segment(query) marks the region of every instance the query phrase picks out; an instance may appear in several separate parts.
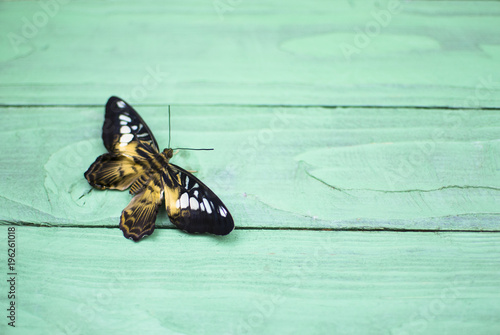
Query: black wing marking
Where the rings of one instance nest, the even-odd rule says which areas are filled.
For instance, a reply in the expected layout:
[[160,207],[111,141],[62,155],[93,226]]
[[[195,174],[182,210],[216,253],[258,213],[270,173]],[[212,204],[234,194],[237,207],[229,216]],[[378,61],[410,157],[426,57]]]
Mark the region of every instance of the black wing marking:
[[163,175],[164,191],[165,202],[167,213],[171,221],[179,228],[190,233],[209,233],[217,235],[228,235],[234,228],[234,222],[232,217],[227,208],[214,192],[193,175],[185,170],[173,164],[169,164]]
[[107,102],[105,110],[105,119],[102,136],[105,147],[109,152],[116,153],[122,152],[127,145],[134,142],[148,142],[158,152],[158,145],[150,129],[137,112],[128,104],[120,98],[113,96]]

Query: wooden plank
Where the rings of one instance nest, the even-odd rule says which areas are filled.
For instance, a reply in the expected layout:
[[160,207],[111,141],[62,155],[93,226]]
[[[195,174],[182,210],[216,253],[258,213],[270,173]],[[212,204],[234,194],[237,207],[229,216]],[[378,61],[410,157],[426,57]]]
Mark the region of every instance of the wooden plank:
[[[176,231],[163,231],[139,243],[124,240],[118,229],[16,227],[17,253],[17,314],[16,329],[10,329],[3,320],[0,326],[1,334],[112,334],[135,333],[166,334],[272,334],[280,333],[337,334],[493,334],[500,328],[500,257],[500,235],[493,233],[424,233],[289,231],[258,231],[238,230],[226,237],[195,236]],[[0,227],[0,240],[2,260],[6,252],[7,227]],[[3,285],[0,304],[5,307],[8,302]]]
[[[182,151],[172,161],[188,169],[198,170],[197,176],[208,184],[229,205],[238,227],[370,229],[499,230],[498,198],[500,190],[499,166],[500,142],[500,114],[495,111],[384,109],[273,108],[172,106],[172,147],[216,148],[214,151]],[[105,151],[101,138],[103,107],[26,107],[20,108],[1,108],[0,113],[9,125],[3,140],[3,158],[0,162],[0,219],[4,224],[25,223],[41,225],[104,226],[116,227],[121,212],[132,197],[126,192],[91,190],[82,174],[96,158]],[[149,124],[162,147],[168,144],[168,119],[166,106],[138,106],[138,110]],[[160,227],[172,227],[162,210],[157,221]]]
[[500,44],[499,33],[500,3],[492,1],[395,1],[400,6],[395,10],[388,4],[394,1],[333,1],[287,2],[286,8],[278,1],[168,1],[148,1],[147,5],[130,0],[120,2],[47,0],[44,4],[33,0],[1,2],[0,31],[4,32],[0,44],[0,104],[99,104],[113,93],[129,100],[141,100],[152,103],[228,104],[428,106],[493,107],[500,106],[500,81],[495,74],[500,72]]

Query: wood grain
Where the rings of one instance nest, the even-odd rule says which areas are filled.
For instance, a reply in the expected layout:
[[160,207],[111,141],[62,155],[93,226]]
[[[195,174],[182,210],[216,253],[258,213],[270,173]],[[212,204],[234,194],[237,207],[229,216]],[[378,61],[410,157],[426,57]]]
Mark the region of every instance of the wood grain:
[[[147,5],[134,1],[106,2],[97,0],[75,1],[50,0],[65,2],[45,21],[39,18],[46,12],[36,0],[1,2],[0,27],[4,37],[0,41],[0,102],[4,104],[100,104],[111,95],[153,103],[223,104],[421,106],[497,107],[500,103],[500,43],[498,27],[500,8],[499,2],[398,1],[398,10],[388,11],[390,1],[313,1],[284,4],[280,1],[192,1],[187,7],[184,1],[148,1]],[[225,3],[227,8],[220,16],[216,4]],[[353,54],[344,52],[346,48],[356,50]]]
[[[16,229],[17,312],[16,329],[7,326],[6,269],[0,285],[0,334],[392,334],[496,334],[500,328],[499,214],[500,170],[500,65],[499,2],[483,1],[314,0],[305,2],[208,0],[180,1],[25,0],[0,2],[0,112],[3,127],[0,148],[0,264],[7,267],[7,227]],[[106,100],[116,94],[131,103],[150,125],[161,147],[168,146],[168,104],[172,112],[172,147],[215,148],[211,151],[180,151],[172,162],[193,171],[223,199],[235,219],[237,229],[226,237],[188,235],[174,228],[160,210],[155,233],[138,244],[125,239],[118,227],[119,214],[132,198],[127,192],[91,191],[82,174],[105,149],[100,138]]]
[[[224,238],[188,235],[179,231],[163,231],[140,243],[125,241],[117,229],[56,228],[18,227],[16,233],[18,248],[18,328],[12,329],[2,322],[0,329],[3,335],[27,332],[38,334],[117,334],[121,333],[188,334],[260,334],[297,333],[307,329],[308,334],[338,333],[343,334],[375,333],[380,334],[495,333],[499,326],[500,235],[488,233],[397,233],[383,232],[237,231]],[[7,228],[0,227],[0,245],[6,244]],[[2,293],[0,302],[4,307],[6,297]]]
[[[499,157],[500,114],[494,111],[339,108],[301,108],[172,106],[172,147],[215,148],[214,152],[181,151],[172,161],[178,165],[198,171],[197,175],[219,195],[231,210],[238,227],[368,229],[493,230],[498,230],[498,197],[500,192]],[[92,190],[82,175],[97,156],[105,151],[101,138],[103,107],[13,107],[0,109],[10,125],[4,141],[3,159],[0,163],[0,205],[3,209],[0,218],[5,224],[20,222],[41,225],[103,226],[116,227],[121,212],[132,197],[126,192]],[[161,147],[168,145],[168,119],[166,106],[138,106],[138,110],[149,124]],[[161,210],[158,221],[159,227],[171,227],[165,212]]]

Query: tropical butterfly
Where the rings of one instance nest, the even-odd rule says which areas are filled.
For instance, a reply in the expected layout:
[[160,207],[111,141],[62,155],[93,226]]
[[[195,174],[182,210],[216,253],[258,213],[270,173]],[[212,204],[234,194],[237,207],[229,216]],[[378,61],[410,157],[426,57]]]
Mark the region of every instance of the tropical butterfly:
[[217,235],[228,235],[234,228],[234,222],[226,206],[209,188],[193,175],[180,167],[169,162],[173,155],[173,149],[167,148],[160,153],[157,142],[148,126],[134,109],[122,99],[113,96],[108,100],[105,110],[105,119],[102,136],[104,144],[108,152],[98,157],[84,174],[90,185],[98,189],[116,189],[122,191],[130,187],[129,192],[135,196],[122,212],[120,220],[120,227],[125,237],[137,241],[153,233],[160,204],[164,201],[167,213],[172,223],[182,230],[191,233],[209,233]]

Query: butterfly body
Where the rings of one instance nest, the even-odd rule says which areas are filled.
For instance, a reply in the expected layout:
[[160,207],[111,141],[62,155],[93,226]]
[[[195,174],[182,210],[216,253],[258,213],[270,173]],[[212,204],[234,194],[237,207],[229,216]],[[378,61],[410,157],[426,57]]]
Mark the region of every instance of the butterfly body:
[[204,184],[189,172],[169,162],[173,155],[171,147],[159,152],[157,143],[150,129],[135,110],[118,97],[111,97],[106,106],[106,113],[102,138],[108,152],[98,157],[85,173],[85,177],[92,186],[99,189],[112,189],[123,190],[130,188],[129,192],[135,196],[123,211],[120,220],[120,225],[125,237],[138,241],[154,232],[156,217],[163,202],[171,222],[184,231],[191,233],[211,233],[217,235],[226,235],[234,229],[234,222],[228,210],[219,198]]

